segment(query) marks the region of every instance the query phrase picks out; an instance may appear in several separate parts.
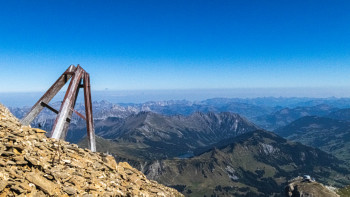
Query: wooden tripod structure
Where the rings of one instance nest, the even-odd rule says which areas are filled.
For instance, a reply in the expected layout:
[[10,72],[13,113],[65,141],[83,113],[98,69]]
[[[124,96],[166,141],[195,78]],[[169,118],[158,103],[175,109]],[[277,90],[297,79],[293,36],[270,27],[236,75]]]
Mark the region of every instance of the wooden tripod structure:
[[[89,75],[83,68],[78,65],[77,66],[71,65],[58,79],[37,102],[31,109],[28,113],[20,122],[24,125],[29,125],[35,118],[43,109],[45,107],[57,114],[57,116],[52,129],[51,137],[57,139],[65,139],[67,134],[68,129],[72,114],[74,112],[79,116],[85,120],[87,125],[87,133],[90,151],[96,152],[96,146],[94,128],[92,112],[91,91],[90,86],[90,79]],[[60,90],[67,82],[70,78],[71,80],[59,111],[50,106],[49,103],[51,100]],[[73,109],[74,108],[79,91],[80,87],[84,89],[85,113],[86,117],[80,113]]]

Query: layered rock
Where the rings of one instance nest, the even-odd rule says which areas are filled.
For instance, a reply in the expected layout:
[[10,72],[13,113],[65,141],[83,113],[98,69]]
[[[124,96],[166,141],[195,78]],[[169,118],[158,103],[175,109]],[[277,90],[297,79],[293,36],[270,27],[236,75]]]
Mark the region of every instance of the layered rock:
[[94,153],[87,149],[81,149],[76,145],[60,140],[58,141],[45,136],[46,131],[21,125],[17,119],[9,111],[9,110],[0,104],[0,196],[90,196],[183,196],[179,192],[147,179],[144,174],[133,168],[127,163],[122,162],[117,164],[113,157],[102,153]]

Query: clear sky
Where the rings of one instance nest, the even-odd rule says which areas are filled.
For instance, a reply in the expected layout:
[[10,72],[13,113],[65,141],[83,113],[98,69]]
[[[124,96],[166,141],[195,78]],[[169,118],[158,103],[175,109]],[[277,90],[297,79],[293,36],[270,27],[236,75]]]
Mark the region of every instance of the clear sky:
[[25,1],[11,0],[0,2],[0,92],[45,91],[70,64],[79,64],[90,73],[93,90],[147,90],[170,89],[214,89],[237,88],[342,88],[350,86],[350,1],[331,0],[327,1],[319,0],[255,0],[214,0],[210,1],[200,0],[180,0],[138,1],[134,0],[64,1],[47,0]]

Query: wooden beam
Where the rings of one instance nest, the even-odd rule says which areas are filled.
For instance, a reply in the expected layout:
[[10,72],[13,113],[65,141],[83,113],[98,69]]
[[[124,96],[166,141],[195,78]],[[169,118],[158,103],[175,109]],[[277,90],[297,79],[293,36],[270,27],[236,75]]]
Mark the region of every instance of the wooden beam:
[[[57,114],[60,113],[58,111],[49,105],[43,102],[42,101],[41,105],[47,108],[53,112]],[[68,118],[65,120],[70,123],[72,121],[70,120],[72,119]],[[77,114],[79,112],[77,112],[74,110]],[[84,117],[83,119],[85,120]]]
[[[49,103],[51,100],[59,91],[66,83],[66,82],[72,76],[67,76],[67,80],[65,80],[65,75],[62,74],[57,80],[46,92],[36,103],[21,121],[21,124],[26,125],[30,125],[30,124],[41,111],[43,110],[44,106],[41,105],[42,102],[47,103]],[[76,68],[74,65],[72,65],[64,72],[74,72]]]
[[[77,88],[76,87],[75,93],[74,100],[72,100],[72,104],[70,110],[69,110],[67,119],[71,120],[72,115],[75,110],[74,109],[79,92],[79,88]],[[66,121],[64,124],[60,138],[60,139],[64,139],[66,138],[70,123],[70,121]],[[81,78],[80,78],[78,87],[81,85],[83,76],[85,72],[82,68],[83,72]]]
[[71,118],[72,112],[71,108],[74,108],[75,103],[78,91],[77,92],[82,77],[84,73],[84,70],[79,66],[77,66],[75,73],[72,78],[69,85],[68,89],[66,93],[62,104],[52,130],[52,136],[50,137],[57,139],[65,139],[66,133],[67,132],[69,123],[65,120],[68,118]]
[[88,73],[85,73],[84,78],[84,83],[83,81],[84,88],[84,92],[85,110],[86,114],[87,130],[87,134],[89,147],[91,151],[95,152],[96,150],[96,146],[95,135],[93,119],[92,110],[91,91],[90,82],[90,78]]
[[42,106],[47,108],[53,112],[57,114],[58,114],[58,111],[46,103],[45,102],[41,102],[41,104]]
[[73,108],[74,109],[70,109],[80,117],[86,121],[86,117],[77,111]]

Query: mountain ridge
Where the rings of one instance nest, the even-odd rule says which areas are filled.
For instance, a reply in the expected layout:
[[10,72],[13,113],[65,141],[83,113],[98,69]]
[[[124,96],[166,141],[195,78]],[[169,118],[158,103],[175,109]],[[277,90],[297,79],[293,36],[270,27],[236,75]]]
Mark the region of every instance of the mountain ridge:
[[319,148],[327,152],[335,155],[339,158],[344,160],[350,163],[350,122],[348,121],[332,119],[327,117],[310,116],[306,116],[297,120],[282,128],[276,130],[276,133],[288,139],[293,141],[297,141],[310,146]]
[[261,130],[251,132],[246,133],[232,139],[231,143],[220,147],[216,147],[197,156],[187,159],[178,159],[155,161],[145,173],[149,177],[169,186],[176,188],[181,188],[182,193],[188,196],[219,195],[230,196],[265,196],[282,195],[284,188],[290,178],[306,174],[310,174],[318,180],[324,183],[333,184],[339,186],[343,186],[349,183],[349,169],[338,164],[343,163],[333,156],[326,153],[320,150],[297,143],[290,142],[280,137],[273,133]]
[[[135,152],[134,147],[144,147],[144,151],[139,150],[144,154],[135,155],[148,159],[161,159],[175,157],[191,152],[200,147],[206,147],[219,141],[232,137],[237,136],[243,133],[253,131],[258,128],[252,123],[237,114],[226,112],[217,113],[209,112],[207,113],[197,112],[189,116],[178,115],[166,116],[151,112],[140,112],[140,113],[132,115],[109,127],[104,130],[96,130],[97,135],[107,139],[111,139],[114,143],[128,145],[123,148],[125,150],[127,146],[132,146],[130,152]],[[143,153],[146,152],[153,152],[149,157]]]

